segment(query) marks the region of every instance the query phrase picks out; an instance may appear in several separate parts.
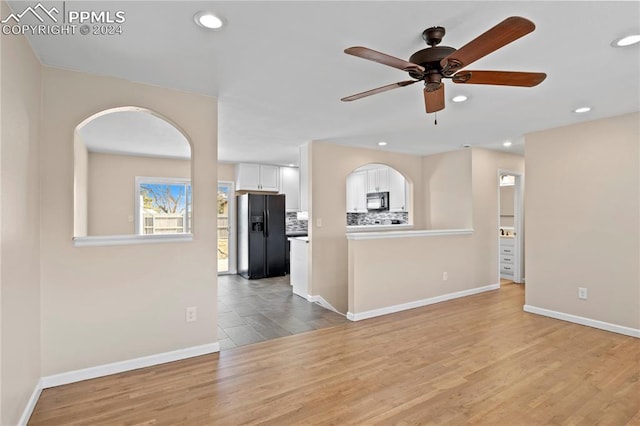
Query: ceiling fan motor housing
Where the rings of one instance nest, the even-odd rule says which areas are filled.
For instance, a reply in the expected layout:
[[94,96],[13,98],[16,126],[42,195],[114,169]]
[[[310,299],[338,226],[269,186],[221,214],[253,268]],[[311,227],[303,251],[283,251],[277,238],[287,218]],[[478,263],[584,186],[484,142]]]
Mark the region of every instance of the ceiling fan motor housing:
[[[448,46],[436,46],[427,48],[426,48],[416,52],[410,57],[409,62],[420,65],[428,71],[433,70],[440,72],[442,68],[440,63],[442,59],[448,56],[452,53],[456,51],[456,49]],[[413,72],[409,72],[412,78],[421,79],[423,75]]]

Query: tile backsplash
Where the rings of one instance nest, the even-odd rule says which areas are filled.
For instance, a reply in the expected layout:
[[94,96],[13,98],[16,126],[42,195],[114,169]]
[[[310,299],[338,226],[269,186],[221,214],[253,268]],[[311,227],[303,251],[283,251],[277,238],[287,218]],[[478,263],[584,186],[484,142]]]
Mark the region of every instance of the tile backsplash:
[[399,221],[400,224],[408,224],[408,212],[390,212],[378,212],[356,213],[347,213],[347,226],[377,225],[381,225],[390,224],[389,221]]
[[297,220],[297,212],[287,212],[285,220],[286,232],[291,232],[308,231],[308,220]]

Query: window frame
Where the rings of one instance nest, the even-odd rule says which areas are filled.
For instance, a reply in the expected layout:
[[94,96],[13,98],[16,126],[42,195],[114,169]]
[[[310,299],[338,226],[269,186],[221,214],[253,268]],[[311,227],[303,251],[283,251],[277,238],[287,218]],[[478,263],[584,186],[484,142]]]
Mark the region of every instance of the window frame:
[[[136,236],[162,235],[166,236],[175,235],[192,235],[193,211],[193,190],[190,178],[170,177],[158,177],[136,176],[135,179],[134,198],[134,231]],[[184,232],[164,234],[142,234],[144,227],[140,202],[140,186],[143,184],[176,185],[180,184],[189,186],[191,190],[185,194],[190,194],[190,197],[187,196],[185,200],[185,212],[183,225],[183,229],[190,230],[190,232],[184,231]]]

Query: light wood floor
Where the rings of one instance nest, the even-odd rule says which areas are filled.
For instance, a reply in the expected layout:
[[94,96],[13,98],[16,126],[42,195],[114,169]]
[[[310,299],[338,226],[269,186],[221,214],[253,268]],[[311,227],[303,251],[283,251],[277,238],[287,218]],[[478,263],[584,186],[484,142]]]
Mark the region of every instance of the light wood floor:
[[495,425],[598,424],[613,425],[640,424],[640,340],[522,312],[524,287],[513,283],[494,291],[386,316],[264,342],[211,355],[44,390],[31,418],[30,425],[113,424],[222,425],[253,424],[295,425],[302,424],[482,424]]

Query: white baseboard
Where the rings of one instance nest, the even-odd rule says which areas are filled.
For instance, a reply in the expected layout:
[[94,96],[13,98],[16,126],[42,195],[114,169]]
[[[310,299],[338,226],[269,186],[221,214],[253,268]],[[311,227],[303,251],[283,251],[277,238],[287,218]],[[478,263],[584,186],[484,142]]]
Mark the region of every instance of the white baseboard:
[[43,389],[42,380],[43,379],[39,379],[31,396],[17,424],[19,426],[26,426],[32,414],[38,400]]
[[217,352],[221,350],[218,342],[208,344],[176,350],[108,364],[47,376],[42,378],[41,385],[43,389],[119,373],[165,363]]
[[344,316],[344,314],[340,312],[328,302],[321,296],[317,295],[309,295],[308,294],[307,299],[309,302],[316,303],[325,308],[339,314]]
[[578,324],[608,331],[633,337],[640,338],[640,329],[636,329],[624,326],[609,323],[601,321],[569,314],[528,305],[524,305],[523,310],[527,312]]
[[433,297],[410,302],[376,309],[358,313],[347,312],[347,319],[353,321],[357,321],[407,310],[425,306],[445,301],[468,296],[488,291],[500,289],[500,283],[461,291]]

